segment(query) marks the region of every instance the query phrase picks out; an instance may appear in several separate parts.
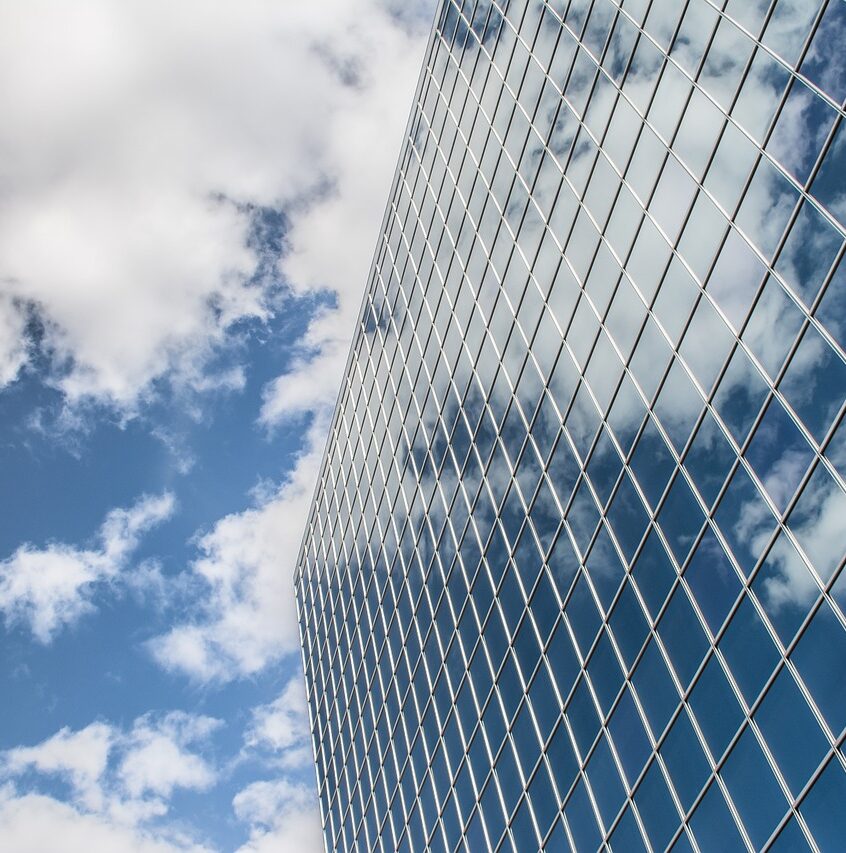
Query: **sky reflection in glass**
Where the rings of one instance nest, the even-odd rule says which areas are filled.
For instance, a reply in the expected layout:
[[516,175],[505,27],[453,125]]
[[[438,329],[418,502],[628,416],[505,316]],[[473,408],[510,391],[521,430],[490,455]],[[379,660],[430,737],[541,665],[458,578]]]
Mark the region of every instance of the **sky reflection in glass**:
[[846,779],[842,743],[846,676],[844,430],[846,315],[846,134],[842,101],[846,87],[846,15],[843,1],[712,2],[446,1],[438,15],[400,160],[300,559],[297,590],[323,818],[329,848],[398,850],[661,849],[837,849]]

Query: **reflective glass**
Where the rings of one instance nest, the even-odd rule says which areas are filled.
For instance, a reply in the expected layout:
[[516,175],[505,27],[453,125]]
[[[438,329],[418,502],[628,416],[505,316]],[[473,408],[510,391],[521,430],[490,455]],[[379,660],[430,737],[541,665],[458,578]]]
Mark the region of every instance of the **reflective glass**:
[[843,0],[522,0],[441,0],[401,151],[298,562],[296,593],[326,849],[401,851],[841,849],[846,788],[842,743],[846,714],[846,419],[846,134]]

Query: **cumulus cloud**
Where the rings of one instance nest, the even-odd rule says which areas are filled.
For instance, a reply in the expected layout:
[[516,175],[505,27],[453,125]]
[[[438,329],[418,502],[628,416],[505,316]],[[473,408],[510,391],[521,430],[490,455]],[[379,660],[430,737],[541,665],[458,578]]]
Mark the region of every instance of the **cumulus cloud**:
[[26,337],[26,312],[23,306],[15,302],[8,294],[0,292],[0,389],[14,381],[21,369],[28,359],[29,355]]
[[326,141],[326,157],[331,166],[331,189],[316,203],[303,206],[292,217],[288,237],[290,250],[280,259],[281,272],[297,293],[329,288],[336,297],[335,306],[314,317],[302,342],[303,356],[266,388],[261,418],[268,425],[334,402],[348,350],[402,137],[420,64],[422,49],[434,4],[428,0],[415,0],[403,6],[402,28],[394,16],[385,14],[379,1],[363,15],[359,7],[346,10],[355,16],[338,39],[328,41],[330,51],[347,57],[356,73],[357,86],[335,116],[336,130]]
[[[294,359],[288,371],[267,384],[264,389],[260,420],[265,425],[272,426],[287,419],[319,410],[325,407],[337,394],[342,372],[349,350],[349,337],[354,321],[352,315],[344,318],[350,322],[341,322],[337,310],[321,312],[319,318],[310,324],[305,338],[312,346],[307,349],[307,353]],[[348,300],[341,311],[344,316],[350,313],[352,300]]]
[[237,818],[250,826],[250,840],[239,849],[238,853],[271,853],[282,850],[322,851],[324,847],[320,818],[313,791],[303,785],[293,784],[285,780],[253,783],[238,793],[232,802]]
[[116,509],[109,512],[98,532],[96,546],[88,548],[53,542],[42,548],[27,543],[22,545],[9,557],[0,563],[0,609],[7,625],[25,624],[40,643],[48,644],[62,628],[74,624],[85,614],[96,609],[91,599],[98,586],[115,580],[126,567],[143,534],[169,518],[175,510],[175,498],[167,492],[157,496],[144,496],[130,509]]
[[196,615],[174,626],[166,633],[151,640],[149,646],[157,661],[169,670],[183,673],[198,681],[222,681],[259,672],[270,663],[299,649],[298,627],[293,589],[292,573],[313,491],[320,456],[316,448],[326,427],[316,422],[306,439],[307,450],[298,460],[292,472],[279,489],[258,506],[222,518],[197,542],[201,555],[190,567],[191,574],[202,583],[204,593],[195,606]]
[[287,683],[277,698],[271,702],[253,709],[251,723],[245,734],[245,747],[269,754],[276,763],[287,769],[309,766],[312,758],[308,735],[308,713],[302,673],[298,672]]
[[[71,403],[95,399],[132,414],[162,378],[196,390],[242,388],[245,374],[236,367],[211,376],[210,356],[228,343],[234,323],[269,319],[279,280],[295,294],[332,293],[331,306],[315,315],[289,371],[266,387],[260,421],[271,427],[290,415],[318,414],[296,469],[273,495],[255,507],[222,519],[199,542],[200,557],[190,568],[208,587],[196,616],[153,643],[158,658],[168,666],[204,678],[253,673],[298,645],[290,580],[330,406],[336,394],[412,95],[433,2],[337,1],[308,5],[252,0],[211,10],[198,0],[188,2],[87,0],[71,9],[56,0],[0,10],[0,104],[3,111],[0,220],[0,384],[13,381],[38,345],[51,363],[49,379]],[[116,573],[107,552],[55,545],[42,550],[26,545],[3,564],[0,600],[7,621],[25,621],[43,643],[92,607],[86,592],[93,583]],[[275,274],[254,276],[262,250],[250,236],[256,211],[270,208],[286,214],[285,253]]]
[[216,775],[212,767],[200,756],[186,750],[189,745],[206,740],[221,724],[219,720],[202,716],[194,716],[181,712],[172,712],[160,720],[143,717],[137,720],[126,740],[125,753],[119,767],[118,774],[125,789],[134,798],[148,794],[168,798],[176,787],[203,790],[215,783]]
[[246,786],[232,799],[235,816],[249,829],[249,840],[237,853],[261,853],[279,850],[300,849],[304,851],[320,851],[324,849],[322,831],[316,792],[311,784],[304,784],[303,778],[312,774],[312,758],[309,739],[308,713],[302,673],[298,668],[273,701],[251,709],[251,719],[244,732],[243,746],[239,760],[257,759],[261,765],[279,772],[275,778],[255,782]]
[[[46,379],[72,404],[102,402],[132,416],[165,381],[200,393],[243,388],[245,371],[216,359],[240,330],[271,319],[280,286],[299,296],[329,294],[298,345],[290,371],[266,387],[259,422],[271,429],[290,416],[311,416],[296,466],[275,489],[263,489],[254,506],[221,519],[196,541],[197,556],[186,572],[204,592],[186,617],[149,645],[160,664],[204,682],[251,675],[300,648],[291,578],[329,420],[362,294],[434,3],[331,0],[317,5],[250,0],[231,8],[188,2],[85,0],[72,11],[56,0],[37,0],[24,8],[0,10],[0,77],[9,83],[0,88],[3,199],[0,210],[0,388],[46,358]],[[47,765],[47,749],[18,755],[0,803],[0,826],[19,850],[57,848],[38,834],[44,825],[70,849],[139,850],[191,849],[192,839],[157,832],[174,789],[212,786],[218,773],[176,720],[145,716],[124,731],[108,726],[57,735],[49,750],[56,753],[96,741],[87,765],[70,756]],[[0,600],[6,621],[25,623],[43,643],[91,608],[91,586],[116,580],[137,542],[109,551],[105,523],[94,547],[24,545],[1,566]],[[286,779],[248,785],[232,804],[251,834],[244,850],[323,849],[319,816],[312,788]],[[285,770],[300,768],[309,751],[302,686],[291,683],[273,701],[254,710],[244,749]],[[259,210],[284,212],[286,251],[270,272],[252,233]],[[19,790],[24,773],[61,778],[73,791],[69,803],[39,791]]]
[[[294,564],[308,510],[329,418],[341,377],[411,99],[428,21],[407,11],[401,18],[374,0],[365,8],[331,4],[338,20],[329,24],[330,9],[320,8],[320,38],[315,37],[316,53],[334,69],[335,108],[325,116],[328,128],[315,153],[327,180],[320,194],[291,209],[287,251],[281,261],[281,275],[297,294],[329,290],[335,297],[332,308],[324,308],[312,320],[290,369],[265,387],[260,421],[270,428],[292,417],[307,415],[312,418],[298,462],[279,488],[256,506],[221,519],[198,543],[201,555],[189,569],[205,583],[207,594],[197,608],[198,615],[152,641],[151,650],[162,665],[204,681],[250,675],[298,647],[298,633],[292,586]],[[420,2],[408,9],[431,11],[431,3]]]
[[46,849],[58,853],[206,853],[209,848],[178,837],[166,839],[157,838],[134,826],[118,823],[106,817],[81,811],[68,804],[48,796],[37,794],[17,795],[10,786],[0,788],[0,828],[6,848],[21,853],[43,853]]
[[[127,730],[98,721],[80,730],[63,729],[35,746],[14,748],[0,754],[0,780],[6,780],[0,791],[0,834],[9,848],[18,851],[56,850],[61,851],[172,851],[203,850],[185,832],[160,822],[169,810],[169,800],[175,789],[206,790],[218,780],[218,770],[201,754],[213,732],[222,724],[217,719],[177,712],[161,715],[143,715]],[[64,800],[45,792],[44,785],[52,780],[64,781],[70,793]]]
[[208,360],[237,321],[263,321],[274,311],[274,276],[255,278],[259,249],[249,237],[255,210],[264,208],[290,211],[292,255],[282,270],[296,290],[338,289],[340,326],[317,326],[308,346],[327,344],[350,317],[345,293],[360,292],[420,56],[423,1],[399,13],[383,0],[305,4],[252,0],[210,8],[199,0],[174,5],[161,0],[87,0],[72,7],[57,0],[36,0],[0,10],[0,96],[3,200],[0,204],[0,384],[11,383],[31,356],[26,317],[39,317],[42,349],[52,360],[51,380],[71,402],[93,399],[131,412],[161,376],[198,389],[208,386]]
[[35,747],[21,747],[10,750],[4,756],[3,768],[6,775],[13,776],[31,768],[41,774],[56,774],[67,778],[80,802],[93,811],[102,808],[104,800],[100,780],[106,769],[109,755],[114,741],[114,733],[111,727],[103,723],[94,723],[83,729],[75,732],[65,728]]

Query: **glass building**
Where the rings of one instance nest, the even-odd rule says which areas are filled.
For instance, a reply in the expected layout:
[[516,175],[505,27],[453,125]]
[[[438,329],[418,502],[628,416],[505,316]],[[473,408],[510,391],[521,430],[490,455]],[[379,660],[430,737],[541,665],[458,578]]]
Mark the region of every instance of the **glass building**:
[[846,424],[846,259],[846,2],[842,0],[453,0],[438,10],[393,184],[298,564],[296,591],[325,839],[329,850],[436,851],[845,850],[846,846],[846,572]]

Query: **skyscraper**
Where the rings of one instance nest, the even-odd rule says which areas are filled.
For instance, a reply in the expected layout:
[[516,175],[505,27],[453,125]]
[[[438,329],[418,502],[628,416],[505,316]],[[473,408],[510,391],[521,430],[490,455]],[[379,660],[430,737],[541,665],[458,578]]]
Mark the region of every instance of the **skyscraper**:
[[698,850],[843,850],[846,843],[846,573],[846,425],[846,263],[843,259],[846,216],[846,4],[841,0],[532,0],[443,2],[429,41],[298,565],[296,588],[326,846],[334,850]]

